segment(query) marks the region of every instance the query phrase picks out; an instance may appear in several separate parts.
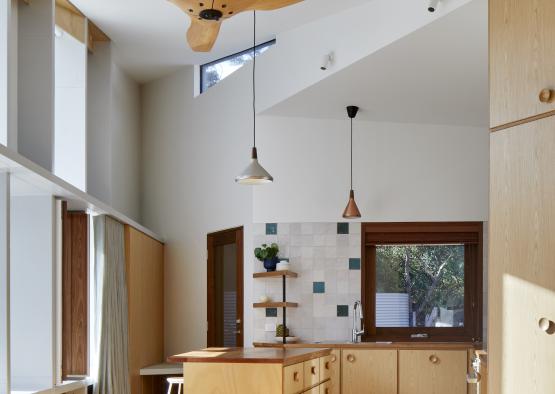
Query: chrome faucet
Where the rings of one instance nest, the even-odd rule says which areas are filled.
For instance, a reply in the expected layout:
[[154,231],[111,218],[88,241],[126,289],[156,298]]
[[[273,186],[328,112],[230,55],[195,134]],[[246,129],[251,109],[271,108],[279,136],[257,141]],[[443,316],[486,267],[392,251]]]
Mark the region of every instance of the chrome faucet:
[[[361,301],[355,301],[353,309],[353,317],[352,340],[353,343],[357,343],[361,341],[361,336],[365,333],[364,326],[362,306]],[[360,326],[360,329],[357,329],[358,324],[357,323],[357,310],[359,316],[358,318]]]

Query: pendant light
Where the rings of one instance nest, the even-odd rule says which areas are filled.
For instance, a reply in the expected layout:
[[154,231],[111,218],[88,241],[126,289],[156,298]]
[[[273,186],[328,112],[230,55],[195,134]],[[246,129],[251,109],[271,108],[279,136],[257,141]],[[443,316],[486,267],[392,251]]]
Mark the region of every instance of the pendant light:
[[343,217],[347,219],[360,218],[361,214],[355,201],[354,195],[353,184],[353,120],[356,116],[360,107],[354,106],[347,106],[347,113],[350,119],[350,139],[351,145],[350,156],[351,186],[350,190],[348,203],[343,213]]
[[240,184],[251,185],[259,185],[273,182],[273,177],[262,167],[258,161],[256,142],[256,87],[255,83],[256,71],[256,11],[253,11],[253,16],[254,20],[253,27],[253,63],[252,84],[253,106],[253,146],[251,156],[251,162],[240,175],[235,178],[235,181]]

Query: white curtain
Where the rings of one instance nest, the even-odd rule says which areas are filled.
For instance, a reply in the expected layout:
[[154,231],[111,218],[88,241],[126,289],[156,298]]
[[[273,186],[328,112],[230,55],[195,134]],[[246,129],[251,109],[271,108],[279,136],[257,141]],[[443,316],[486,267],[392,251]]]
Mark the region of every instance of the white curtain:
[[99,216],[94,218],[95,270],[96,287],[95,304],[97,312],[96,336],[97,350],[97,383],[95,387],[95,394],[130,394],[130,389],[128,363],[128,307],[126,277],[124,228],[122,224],[108,216]]

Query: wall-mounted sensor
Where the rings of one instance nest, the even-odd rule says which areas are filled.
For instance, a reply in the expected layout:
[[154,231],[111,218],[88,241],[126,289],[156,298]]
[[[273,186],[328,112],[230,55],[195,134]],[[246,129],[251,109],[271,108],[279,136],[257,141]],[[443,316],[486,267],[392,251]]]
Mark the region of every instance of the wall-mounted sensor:
[[334,56],[333,52],[330,52],[330,53],[324,56],[322,60],[322,64],[320,68],[323,71],[329,70],[327,69],[332,66],[334,61]]
[[428,10],[430,13],[434,13],[437,10],[440,0],[430,0],[429,3]]

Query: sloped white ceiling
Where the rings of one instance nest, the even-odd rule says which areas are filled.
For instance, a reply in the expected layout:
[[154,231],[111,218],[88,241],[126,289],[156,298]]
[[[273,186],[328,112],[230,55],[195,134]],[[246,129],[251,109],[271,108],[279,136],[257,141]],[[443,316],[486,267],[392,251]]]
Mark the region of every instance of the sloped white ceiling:
[[[118,63],[139,81],[143,82],[157,78],[181,66],[191,64],[201,64],[240,51],[252,45],[252,13],[240,14],[224,22],[218,40],[210,53],[195,53],[189,47],[186,41],[186,34],[189,24],[189,17],[174,5],[165,0],[72,0],[73,3],[110,36],[115,44]],[[258,42],[264,42],[274,38],[278,34],[309,22],[345,9],[366,3],[373,0],[305,0],[301,3],[279,10],[259,13],[258,24]]]

